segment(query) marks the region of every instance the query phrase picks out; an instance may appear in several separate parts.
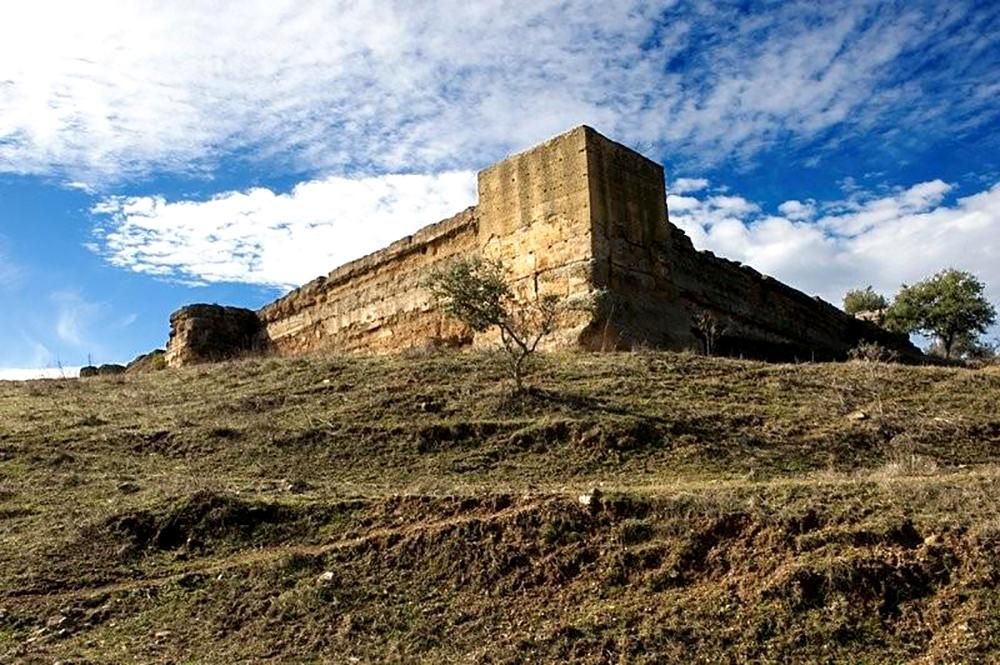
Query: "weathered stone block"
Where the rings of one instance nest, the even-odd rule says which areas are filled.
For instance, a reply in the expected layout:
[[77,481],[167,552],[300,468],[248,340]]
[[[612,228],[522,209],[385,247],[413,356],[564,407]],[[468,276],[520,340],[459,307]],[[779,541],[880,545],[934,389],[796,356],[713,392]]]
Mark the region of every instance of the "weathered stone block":
[[198,304],[184,307],[170,317],[171,331],[165,357],[166,366],[173,367],[232,358],[242,354],[257,351],[267,346],[262,324],[256,312],[248,309],[210,304]]

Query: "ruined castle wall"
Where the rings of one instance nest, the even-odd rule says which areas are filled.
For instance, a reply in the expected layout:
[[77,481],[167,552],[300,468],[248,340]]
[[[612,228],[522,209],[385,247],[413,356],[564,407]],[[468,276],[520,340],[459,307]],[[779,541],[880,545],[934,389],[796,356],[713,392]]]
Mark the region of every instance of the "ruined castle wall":
[[831,304],[790,287],[747,266],[695,250],[687,236],[674,227],[671,260],[674,281],[684,309],[691,313],[710,312],[728,326],[719,346],[719,353],[787,360],[825,360],[846,357],[848,351],[862,341],[877,342],[896,350],[906,359],[917,359],[921,354],[905,336],[891,333],[875,325],[848,315]]
[[[510,270],[515,292],[525,300],[553,294],[574,307],[567,308],[543,348],[634,348],[644,345],[677,350],[701,348],[704,340],[695,322],[699,314],[712,313],[726,328],[715,349],[722,354],[777,359],[840,358],[861,340],[878,341],[916,359],[920,354],[905,338],[893,335],[739,264],[694,249],[686,235],[668,222],[663,167],[585,127],[579,127],[525,152],[513,156],[479,173],[479,204],[315,280],[258,311],[259,340],[280,353],[295,354],[317,351],[393,352],[431,344],[488,346],[496,342],[496,332],[473,334],[438,309],[423,284],[433,269],[452,259],[480,255],[498,259]],[[207,354],[197,350],[215,345],[246,349],[248,336],[234,316],[208,317],[199,309],[175,318],[168,356],[181,364],[221,353],[216,347]]]
[[416,233],[364,258],[348,263],[288,294],[258,312],[272,346],[278,353],[293,354],[322,350],[382,352],[395,351],[433,343],[458,344],[470,342],[463,327],[433,307],[431,297],[423,283],[433,268],[449,258],[478,252],[478,227],[476,209],[470,208],[452,218],[424,228]]
[[[594,263],[591,248],[590,198],[588,175],[588,136],[593,130],[581,126],[521,154],[515,155],[479,173],[479,239],[484,255],[501,260],[509,270],[517,292],[523,299],[555,294],[567,301],[583,304],[592,292]],[[562,313],[556,333],[546,340],[547,348],[578,346],[580,336],[591,320],[590,314],[582,309],[573,309]],[[477,343],[484,344],[493,341],[488,333],[477,338]]]
[[591,201],[592,251],[595,261],[594,285],[607,294],[598,328],[603,334],[589,346],[626,348],[642,345],[670,348],[685,348],[692,344],[689,322],[685,311],[678,306],[678,294],[672,280],[670,257],[671,241],[665,203],[666,199],[663,168],[628,148],[588,130],[588,186]]
[[[390,352],[435,342],[489,346],[497,340],[494,331],[474,335],[435,308],[423,283],[430,271],[452,257],[482,255],[498,259],[508,268],[516,292],[523,298],[552,295],[584,303],[593,290],[593,269],[588,172],[588,136],[594,131],[581,127],[501,162],[479,173],[479,204],[449,220],[427,227],[379,252],[345,265],[261,309],[259,313],[274,349],[281,353],[293,354],[318,350]],[[582,308],[572,308],[561,314],[557,332],[546,340],[546,348],[575,347],[593,317]]]
[[778,359],[842,358],[860,341],[877,341],[911,356],[919,354],[905,339],[847,315],[830,304],[807,295],[737,263],[695,250],[687,236],[668,222],[663,167],[586,128],[594,286],[608,293],[600,321],[595,323],[597,330],[610,331],[601,337],[602,344],[626,348],[642,345],[675,349],[703,349],[704,337],[694,320],[701,313],[712,313],[726,328],[716,348],[719,353]]

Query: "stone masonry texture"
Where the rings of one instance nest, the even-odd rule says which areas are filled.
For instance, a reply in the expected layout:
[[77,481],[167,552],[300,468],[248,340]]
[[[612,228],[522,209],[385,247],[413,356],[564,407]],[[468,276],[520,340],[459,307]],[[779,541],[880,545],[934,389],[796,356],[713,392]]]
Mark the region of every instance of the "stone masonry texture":
[[253,310],[209,304],[197,304],[184,307],[170,317],[171,333],[164,359],[168,366],[180,366],[228,359],[256,351],[266,345],[266,339],[260,319]]
[[486,346],[496,342],[492,333],[473,334],[437,309],[423,283],[433,270],[458,257],[483,256],[498,259],[507,267],[516,293],[523,299],[555,294],[567,302],[588,303],[589,307],[567,307],[545,348],[626,349],[642,347],[700,351],[705,345],[704,333],[696,321],[707,315],[720,322],[721,333],[713,345],[719,354],[780,360],[840,359],[861,341],[878,342],[897,351],[903,359],[918,360],[921,353],[903,336],[895,335],[742,265],[695,250],[687,236],[668,222],[663,167],[583,126],[487,168],[478,175],[479,204],[308,283],[254,313],[248,310],[199,305],[182,309],[171,317],[171,338],[165,359],[170,367],[221,358],[264,347],[288,355],[319,351],[383,353],[432,346]]

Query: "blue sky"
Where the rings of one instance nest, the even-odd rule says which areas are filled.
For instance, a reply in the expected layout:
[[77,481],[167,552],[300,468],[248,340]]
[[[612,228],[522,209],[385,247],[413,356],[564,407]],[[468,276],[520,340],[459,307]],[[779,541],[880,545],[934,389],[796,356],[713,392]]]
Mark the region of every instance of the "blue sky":
[[869,283],[887,292],[948,266],[971,270],[988,282],[991,300],[1000,302],[1000,8],[997,2],[661,2],[576,0],[399,2],[94,0],[86,3],[39,0],[0,7],[0,377],[24,376],[22,370],[128,360],[166,342],[169,312],[191,301],[258,307],[295,285],[475,202],[475,170],[579,124],[588,124],[666,165],[671,219],[690,234],[697,246],[748,263],[808,292],[838,303],[844,289]]

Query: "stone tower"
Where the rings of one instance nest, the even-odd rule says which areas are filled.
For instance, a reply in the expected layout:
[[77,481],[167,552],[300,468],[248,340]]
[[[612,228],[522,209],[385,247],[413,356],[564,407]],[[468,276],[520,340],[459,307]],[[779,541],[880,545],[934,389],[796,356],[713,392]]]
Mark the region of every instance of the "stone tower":
[[678,348],[694,344],[684,313],[663,306],[678,299],[668,271],[671,237],[667,216],[663,167],[626,147],[611,141],[585,125],[482,171],[479,177],[479,241],[485,253],[502,259],[516,278],[535,280],[539,291],[572,297],[598,293],[603,298],[597,316],[576,321],[581,328],[564,330],[562,344],[603,348],[627,346],[637,343]]

